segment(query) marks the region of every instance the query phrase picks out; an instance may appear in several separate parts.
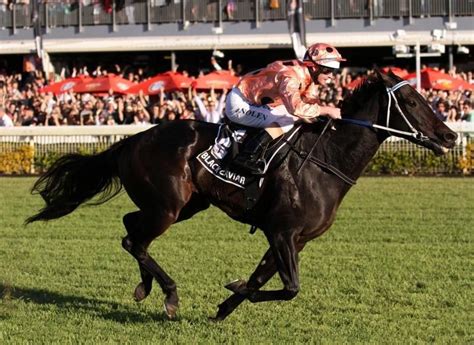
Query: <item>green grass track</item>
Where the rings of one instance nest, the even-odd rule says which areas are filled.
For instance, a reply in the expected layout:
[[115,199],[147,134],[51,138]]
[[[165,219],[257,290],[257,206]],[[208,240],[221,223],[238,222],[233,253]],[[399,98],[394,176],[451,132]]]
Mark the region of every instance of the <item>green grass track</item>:
[[[248,278],[268,246],[262,234],[249,235],[247,226],[232,221],[216,208],[210,209],[181,224],[176,225],[153,243],[150,252],[177,282],[180,299],[177,321],[167,321],[162,310],[163,295],[156,283],[150,297],[138,305],[132,300],[132,293],[139,280],[138,267],[134,259],[121,248],[121,239],[125,233],[121,221],[123,215],[135,209],[125,194],[99,207],[83,207],[63,219],[22,227],[23,220],[40,208],[41,198],[28,194],[34,178],[0,178],[0,344],[53,343],[209,344],[220,343],[244,344],[343,343],[402,344],[414,343],[474,344],[473,280],[474,276],[474,178],[362,178],[344,200],[333,227],[323,236],[310,243],[301,254],[300,267],[301,292],[293,301],[252,304],[247,301],[222,323],[210,323],[207,318],[215,314],[217,305],[230,294],[222,286],[235,278]],[[266,288],[279,288],[281,284],[277,276]]]

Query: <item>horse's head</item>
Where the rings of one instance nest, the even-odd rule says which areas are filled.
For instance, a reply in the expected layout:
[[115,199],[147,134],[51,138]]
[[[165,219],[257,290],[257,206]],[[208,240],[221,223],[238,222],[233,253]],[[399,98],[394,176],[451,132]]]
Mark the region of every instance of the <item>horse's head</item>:
[[451,130],[440,120],[436,116],[426,100],[412,87],[405,81],[398,77],[390,71],[387,75],[377,71],[378,77],[383,83],[386,90],[383,104],[379,109],[379,113],[376,123],[378,128],[384,130],[390,135],[401,137],[432,150],[435,154],[440,155],[446,153],[448,149],[453,147],[457,138],[457,134]]

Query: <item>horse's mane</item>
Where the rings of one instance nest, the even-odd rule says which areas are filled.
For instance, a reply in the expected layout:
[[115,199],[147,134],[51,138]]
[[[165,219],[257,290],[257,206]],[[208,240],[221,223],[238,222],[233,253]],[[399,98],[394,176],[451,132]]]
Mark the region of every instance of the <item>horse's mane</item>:
[[373,96],[376,89],[381,86],[383,82],[381,78],[378,74],[374,74],[364,78],[364,81],[360,85],[356,87],[352,94],[347,97],[343,100],[341,108],[344,115],[353,114],[363,106],[366,106],[367,100]]

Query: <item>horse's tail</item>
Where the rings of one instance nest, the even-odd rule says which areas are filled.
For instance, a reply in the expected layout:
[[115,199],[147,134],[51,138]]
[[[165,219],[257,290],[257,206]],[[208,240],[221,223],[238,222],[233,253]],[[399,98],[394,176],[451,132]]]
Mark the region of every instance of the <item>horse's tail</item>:
[[26,224],[36,221],[56,219],[64,216],[74,211],[78,206],[94,197],[95,195],[100,194],[100,197],[91,204],[95,205],[99,205],[109,200],[119,193],[123,185],[117,175],[118,171],[117,157],[128,138],[121,141],[104,151],[95,155],[69,154],[60,158],[52,165],[50,169],[37,180],[32,189],[32,194],[40,194],[46,203],[39,213],[30,217],[26,220]]

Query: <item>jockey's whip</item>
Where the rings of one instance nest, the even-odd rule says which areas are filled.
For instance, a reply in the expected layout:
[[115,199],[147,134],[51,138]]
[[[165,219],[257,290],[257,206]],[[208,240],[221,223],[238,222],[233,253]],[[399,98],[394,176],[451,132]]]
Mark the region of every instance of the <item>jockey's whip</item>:
[[311,149],[304,159],[300,166],[298,168],[296,174],[298,174],[307,161],[311,156],[312,152],[319,142],[321,138],[329,127],[330,127],[332,123],[332,119],[329,119],[325,125],[321,133],[318,138],[313,145]]

